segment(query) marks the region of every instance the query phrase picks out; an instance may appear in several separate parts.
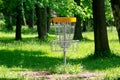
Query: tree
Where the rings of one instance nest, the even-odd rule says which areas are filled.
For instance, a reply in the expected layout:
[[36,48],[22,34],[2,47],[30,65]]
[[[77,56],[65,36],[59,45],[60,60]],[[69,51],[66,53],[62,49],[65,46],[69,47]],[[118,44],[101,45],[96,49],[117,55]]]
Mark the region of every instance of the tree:
[[34,14],[35,12],[34,11],[35,7],[34,6],[35,2],[31,0],[26,0],[23,4],[23,9],[25,14],[25,18],[28,25],[28,27],[32,29],[34,26]]
[[105,10],[106,18],[106,22],[107,26],[114,26],[115,25],[113,16],[112,11],[110,0],[105,0]]
[[50,28],[51,16],[51,10],[48,6],[46,9],[47,9],[47,34],[49,32]]
[[107,32],[106,23],[105,12],[104,8],[105,10],[104,5],[104,0],[93,0],[93,5],[92,3],[93,7],[93,14],[94,28],[94,33],[95,47],[95,54],[94,55],[98,57],[101,56],[103,57],[104,55],[104,57],[108,55],[106,51],[110,51],[109,45],[108,42]]
[[16,33],[15,40],[21,40],[22,39],[21,34],[22,21],[22,4],[21,0],[19,0],[17,1],[16,12],[17,12],[16,19]]
[[112,9],[115,22],[117,31],[118,33],[119,43],[120,41],[120,0],[111,0]]
[[75,7],[74,8],[74,4],[73,0],[57,0],[53,2],[50,4],[54,4],[51,6],[54,11],[56,12],[59,17],[68,17],[73,16],[73,12]]
[[82,16],[82,20],[83,24],[82,22],[83,26],[82,25],[83,29],[84,32],[93,28],[89,28],[92,27],[92,22],[93,18],[92,13],[92,0],[81,0],[81,4],[82,2],[81,6],[85,14],[85,15]]
[[44,8],[40,8],[36,3],[35,8],[36,6],[36,12],[37,20],[37,24],[38,38],[40,39],[44,39],[47,33],[47,17],[46,13],[47,15],[46,8],[42,7]]
[[[13,28],[12,25],[13,27],[12,21],[12,17],[13,11],[12,13],[13,9],[13,5],[14,6],[12,2],[12,0],[4,0],[0,2],[2,2],[1,6],[2,4],[1,9],[2,14],[3,13],[6,25],[7,30],[13,30]],[[9,4],[8,5],[8,3],[9,3]],[[6,7],[6,5],[7,5],[7,6]],[[8,6],[9,6],[9,7],[8,8]]]
[[[75,26],[74,39],[75,40],[80,40],[84,37],[82,35],[81,22],[81,18],[78,14],[76,15],[75,16],[77,20]],[[78,4],[76,5],[80,6],[80,0],[73,0]]]

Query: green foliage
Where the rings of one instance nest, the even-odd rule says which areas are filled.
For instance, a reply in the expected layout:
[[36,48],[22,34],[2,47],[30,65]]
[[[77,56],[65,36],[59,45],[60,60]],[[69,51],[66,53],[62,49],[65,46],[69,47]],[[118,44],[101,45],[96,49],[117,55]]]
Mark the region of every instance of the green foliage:
[[50,7],[57,12],[58,16],[73,16],[74,9],[76,8],[76,7],[73,0],[57,0],[52,3],[53,5]]
[[[3,14],[5,10],[7,13],[12,13],[13,9],[15,9],[17,5],[15,5],[19,3],[16,3],[20,0],[14,1],[16,0],[4,0],[3,3]],[[13,5],[13,3],[14,3],[14,4]],[[6,5],[7,5],[7,6],[6,7]],[[9,7],[8,8],[8,6],[9,6]]]
[[56,3],[55,1],[52,7],[54,11],[55,10],[57,12],[58,16],[65,16],[69,17],[70,16],[74,16],[76,14],[82,17],[83,16],[85,16],[85,14],[82,8],[80,7],[82,6],[78,6],[77,3],[74,2],[74,0],[57,0],[59,1],[56,0]]
[[81,7],[83,10],[85,15],[81,15],[83,16],[83,19],[88,18],[89,19],[93,17],[92,14],[92,0],[81,0]]
[[[16,6],[20,5],[21,4],[21,0],[17,0],[17,1],[16,0],[3,0],[2,7],[1,7],[1,11],[3,14],[4,16],[6,27],[9,30],[11,29],[12,30],[12,25],[15,24],[15,18],[17,13],[16,11]],[[16,4],[17,4],[17,5]],[[20,8],[21,8],[21,7]]]
[[4,1],[0,0],[0,4]]
[[1,0],[0,1],[0,13],[2,9],[2,7],[3,1]]
[[[14,0],[0,0],[0,10],[2,10],[2,12],[6,13],[10,13],[12,15],[16,15],[15,7],[20,3],[21,5],[22,1],[25,5],[26,3],[26,9],[29,10],[33,8],[33,9],[35,8],[34,5],[36,4],[40,6],[41,8],[48,7],[52,9],[52,10],[57,12],[58,16],[68,16],[66,17],[74,16],[76,14],[80,16],[82,20],[85,20],[86,18],[89,19],[93,17],[92,14],[92,0],[81,0],[80,5],[81,6],[76,5],[78,4],[73,1],[75,0],[16,0],[18,1]],[[112,12],[109,0],[105,0],[106,13],[107,23],[110,24],[112,23],[113,24]],[[29,14],[24,14],[27,15]]]
[[32,1],[34,0],[24,0],[23,3],[24,3],[27,10],[29,10],[34,9],[35,1],[36,0]]
[[111,3],[110,5],[110,0],[105,0],[105,8],[106,14],[105,12],[106,16],[106,22],[108,26],[113,26],[114,24],[114,20],[112,12]]
[[0,20],[0,25],[4,25],[5,24],[4,20]]
[[0,20],[0,31],[4,29],[5,29],[5,21],[4,20]]

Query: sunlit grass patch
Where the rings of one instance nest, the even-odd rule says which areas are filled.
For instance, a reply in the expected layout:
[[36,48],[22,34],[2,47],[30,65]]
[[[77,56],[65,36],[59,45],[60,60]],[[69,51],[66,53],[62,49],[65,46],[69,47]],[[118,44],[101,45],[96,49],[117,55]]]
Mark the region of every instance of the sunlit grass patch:
[[74,74],[81,73],[83,70],[83,66],[79,64],[75,65],[70,63],[65,64],[67,65],[59,65],[59,64],[55,66],[55,70],[52,71],[55,73],[59,73],[59,74],[63,73]]

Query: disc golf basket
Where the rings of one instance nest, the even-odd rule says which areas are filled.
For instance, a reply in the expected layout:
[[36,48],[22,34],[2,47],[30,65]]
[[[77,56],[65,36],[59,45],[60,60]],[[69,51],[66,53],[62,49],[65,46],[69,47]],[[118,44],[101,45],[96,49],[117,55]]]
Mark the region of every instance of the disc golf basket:
[[78,40],[73,40],[74,30],[74,23],[76,22],[76,18],[74,17],[70,18],[64,17],[56,17],[54,18],[53,19],[53,20],[55,32],[57,39],[52,41],[51,42],[51,50],[57,52],[63,52],[64,54],[64,65],[66,65],[66,52],[72,52],[76,50],[78,46],[77,47],[78,43],[77,45]]

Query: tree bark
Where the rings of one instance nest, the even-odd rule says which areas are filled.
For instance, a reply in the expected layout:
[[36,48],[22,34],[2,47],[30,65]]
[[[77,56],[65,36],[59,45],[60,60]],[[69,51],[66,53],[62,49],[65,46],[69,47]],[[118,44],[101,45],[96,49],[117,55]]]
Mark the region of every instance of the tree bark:
[[29,12],[29,16],[27,20],[28,24],[28,27],[32,29],[33,29],[34,25],[34,10],[32,9],[27,12]]
[[[81,23],[81,19],[79,15],[75,15],[75,16],[77,20],[75,26],[75,30],[73,39],[76,40],[81,40],[83,38],[82,34]],[[78,4],[76,5],[80,6],[80,0],[73,0]]]
[[44,39],[47,33],[47,15],[46,8],[40,8],[37,4],[36,6],[36,12],[37,20],[37,24],[38,38],[40,39]]
[[77,20],[75,25],[74,38],[72,39],[76,40],[80,40],[84,37],[82,35],[81,22],[81,18],[77,15],[76,14],[76,18]]
[[22,3],[22,17],[24,25],[27,26],[25,15],[24,4],[23,0]]
[[7,30],[13,30],[12,23],[12,17],[9,13],[7,17],[6,15],[7,18],[6,20],[7,26],[6,24]]
[[21,2],[18,2],[18,5],[16,7],[17,16],[16,17],[16,33],[15,40],[21,40],[22,38],[21,33],[22,21],[22,6]]
[[90,24],[90,19],[87,19],[87,23],[88,31],[90,31],[91,23]]
[[92,30],[91,29],[91,20],[87,18],[86,18],[84,22],[83,20],[83,30],[82,31],[84,32]]
[[108,52],[105,51],[110,51],[108,42],[107,29],[105,21],[106,22],[105,14],[104,5],[104,0],[93,0],[93,14],[94,28],[94,33],[95,47],[95,54],[94,55],[98,57],[103,57],[104,55],[104,57],[109,55]]
[[51,16],[51,10],[48,6],[47,9],[47,32],[49,32],[50,28]]
[[86,21],[87,20],[83,21],[83,32],[86,32],[87,31],[86,26]]
[[111,4],[114,18],[117,31],[119,40],[120,43],[120,0],[111,0]]

